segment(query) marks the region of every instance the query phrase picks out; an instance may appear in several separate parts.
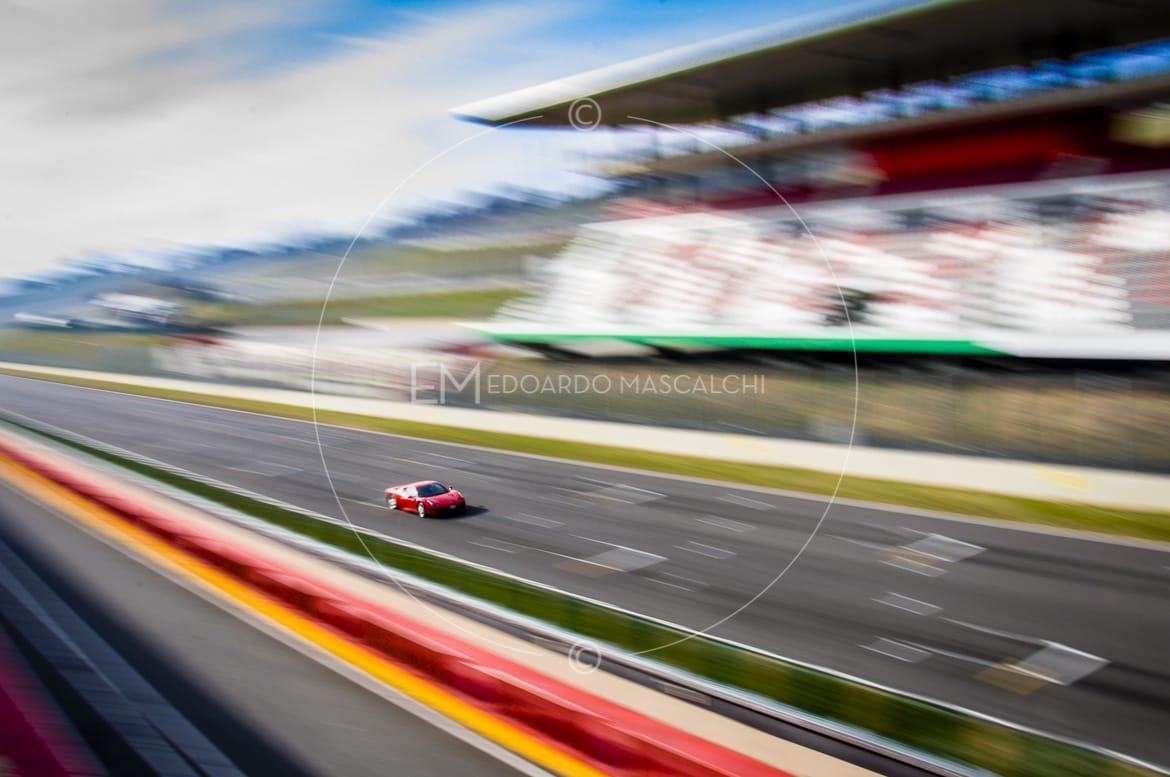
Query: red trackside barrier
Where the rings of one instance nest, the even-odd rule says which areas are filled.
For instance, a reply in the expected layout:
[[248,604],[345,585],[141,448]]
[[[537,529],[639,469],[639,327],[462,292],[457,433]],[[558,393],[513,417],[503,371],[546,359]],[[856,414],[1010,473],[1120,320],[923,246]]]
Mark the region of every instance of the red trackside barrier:
[[480,667],[468,663],[460,658],[446,663],[443,667],[442,681],[445,686],[455,691],[460,695],[479,704],[495,708],[503,705],[506,695],[503,682],[499,678],[484,672]]
[[335,633],[364,645],[414,674],[440,685],[452,694],[509,721],[513,725],[606,772],[614,775],[705,777],[736,775],[766,775],[788,777],[784,772],[545,675],[494,653],[318,580],[302,570],[284,568],[255,551],[241,549],[212,534],[198,531],[178,520],[93,483],[74,470],[48,464],[42,457],[0,445],[0,451],[55,481],[89,497],[183,551],[248,584],[256,590],[304,614]]
[[365,629],[365,622],[362,618],[362,610],[351,606],[343,600],[332,597],[323,597],[311,603],[313,613],[319,622],[342,636],[357,640],[361,639]]

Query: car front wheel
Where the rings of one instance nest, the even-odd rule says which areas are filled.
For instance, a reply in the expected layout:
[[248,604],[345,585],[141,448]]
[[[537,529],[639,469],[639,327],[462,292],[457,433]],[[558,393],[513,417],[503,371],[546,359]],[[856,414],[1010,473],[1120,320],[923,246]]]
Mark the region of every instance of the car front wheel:
[[425,505],[420,501],[417,506],[417,512],[420,518],[426,518],[426,509]]
[[398,509],[398,506],[396,497],[391,495],[386,497],[386,503],[389,510],[393,511]]

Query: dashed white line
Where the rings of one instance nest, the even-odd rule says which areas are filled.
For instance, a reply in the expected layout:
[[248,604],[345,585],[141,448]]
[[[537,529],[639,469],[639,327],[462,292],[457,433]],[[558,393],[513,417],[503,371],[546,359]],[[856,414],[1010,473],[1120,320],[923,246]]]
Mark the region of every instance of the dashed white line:
[[364,500],[348,497],[339,497],[339,500],[365,506],[373,507],[381,509],[385,509],[386,505],[381,502],[375,502]]
[[515,553],[527,547],[509,542],[488,537],[484,537],[478,540],[468,540],[469,544],[507,553]]
[[626,572],[642,569],[667,561],[667,557],[630,547],[578,535],[573,535],[580,539],[608,546],[612,549],[581,560]]
[[1097,671],[1110,663],[1107,659],[1058,643],[1051,642],[1040,650],[1024,658],[1018,667],[1021,670],[1032,670],[1050,682],[1065,686],[1070,685]]
[[[574,556],[538,547],[519,544],[513,544],[516,548],[538,552],[564,559],[571,562],[590,565],[616,572],[626,571],[625,570],[591,559]],[[507,543],[511,545],[514,543]]]
[[1109,660],[1058,642],[954,619],[944,619],[958,626],[1010,640],[1038,646],[1037,650],[1022,660],[1017,667],[1020,671],[1026,671],[1029,667],[1050,682],[1066,685],[1074,683],[1086,676],[1109,664]]
[[937,577],[946,573],[945,569],[931,565],[925,561],[921,561],[900,557],[887,559],[882,563],[901,569],[925,576],[932,577]]
[[918,615],[932,615],[943,609],[936,605],[889,591],[885,596],[873,600],[876,602]]
[[674,546],[678,549],[686,551],[707,557],[722,560],[736,555],[737,554],[733,551],[693,541],[689,541],[683,545]]
[[646,568],[664,562],[667,558],[659,555],[633,549],[616,547],[582,560],[627,572]]
[[592,492],[587,492],[587,496],[609,500],[627,504],[639,504],[664,498],[664,494],[624,484],[616,484],[609,487]]
[[903,547],[916,553],[931,556],[940,560],[951,562],[961,561],[983,552],[986,548],[974,544],[937,534],[930,534],[924,538],[903,546]]
[[881,543],[863,540],[836,534],[828,534],[827,537],[835,539],[871,550],[879,550],[890,547]]
[[525,524],[546,528],[555,528],[565,525],[560,521],[524,513],[504,516],[505,519]]
[[970,629],[982,633],[1010,640],[1036,645],[1042,645],[1050,644],[1045,640],[1031,636],[1003,630],[952,618],[944,618],[945,621],[960,627]]
[[774,505],[759,500],[753,499],[736,494],[729,493],[718,498],[721,501],[755,510],[767,510],[774,509]]
[[395,461],[408,464],[414,466],[426,468],[432,468],[438,466],[432,462],[422,462],[408,458],[392,457],[390,461]]
[[699,522],[739,533],[755,530],[756,525],[716,516],[706,516],[695,518]]
[[347,476],[338,474],[330,473],[329,479],[335,483],[342,483],[354,486],[369,486],[370,482],[369,479],[353,476]]
[[940,656],[986,668],[1002,665],[1000,663],[964,653],[926,645],[919,643],[898,643],[905,644],[912,648],[924,651],[931,655]]
[[[660,572],[655,575],[645,575],[644,578],[650,581],[666,586],[687,591],[696,591],[707,586],[705,582],[670,573],[664,572]],[[670,578],[678,582],[672,582],[661,578]]]
[[457,479],[461,481],[467,479],[475,480],[485,482],[499,482],[501,478],[472,471],[464,470],[457,470],[458,474],[452,476],[452,480]]
[[189,452],[190,449],[186,446],[182,447],[164,443],[152,442],[144,442],[142,445],[149,448],[173,452]]
[[299,468],[272,462],[264,462],[260,461],[248,466],[229,466],[225,468],[234,471],[268,477],[291,474],[304,471]]
[[584,507],[595,510],[598,503],[580,499],[564,496],[556,496],[534,493],[527,496],[530,501],[537,501],[563,507],[570,505],[580,507]]
[[930,656],[932,652],[905,643],[885,638],[878,638],[875,642],[868,645],[863,644],[858,647],[908,663],[918,663]]
[[472,462],[466,459],[433,452],[424,452],[422,455],[430,456],[462,464],[471,464]]

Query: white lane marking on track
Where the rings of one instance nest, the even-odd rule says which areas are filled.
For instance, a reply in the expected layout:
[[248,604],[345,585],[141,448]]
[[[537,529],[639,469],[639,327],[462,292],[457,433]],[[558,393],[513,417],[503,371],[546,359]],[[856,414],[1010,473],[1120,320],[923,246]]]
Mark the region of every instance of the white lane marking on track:
[[[1071,685],[1109,664],[1108,660],[1062,644],[1040,640],[1046,644],[1043,648],[1018,661],[992,661],[958,652],[912,643],[908,643],[911,647],[927,651],[933,654],[986,667],[997,667],[1003,670],[1031,677],[1047,683],[1065,686]],[[1009,636],[1009,633],[986,629],[989,633]]]
[[929,534],[921,539],[901,547],[919,554],[930,556],[946,562],[955,562],[964,560],[983,552],[987,549],[981,546],[938,534]]
[[871,550],[878,550],[889,547],[881,543],[867,541],[841,535],[833,534],[827,535],[827,537],[835,539]]
[[710,558],[722,560],[736,555],[737,554],[733,551],[693,541],[689,541],[682,545],[673,546],[678,549],[704,556]]
[[888,592],[883,597],[875,598],[875,602],[919,615],[932,615],[943,609],[936,605],[892,592]]
[[697,517],[695,520],[702,523],[740,533],[753,530],[757,528],[755,525],[717,516],[705,516],[703,517]]
[[585,507],[596,510],[597,508],[597,503],[565,496],[546,495],[544,494],[534,493],[526,496],[530,503],[534,503],[538,502],[562,507],[568,506]]
[[260,461],[246,466],[228,466],[226,469],[249,474],[253,474],[266,477],[291,474],[304,471],[302,469],[273,462],[266,462]]
[[952,651],[915,642],[909,642],[905,643],[900,643],[915,649],[921,650],[930,654],[944,657],[963,662],[972,664],[986,668],[1000,665],[998,662],[956,651]]
[[587,498],[588,494],[570,489],[561,487],[554,487],[549,490],[558,492],[558,495],[532,494],[531,496],[542,501],[553,503],[559,505],[570,505],[587,508],[593,510],[597,509],[597,502]]
[[667,561],[667,557],[630,547],[578,535],[573,535],[580,539],[610,546],[611,549],[596,555],[587,557],[583,560],[609,567],[621,571],[627,572],[652,566]]
[[455,471],[459,474],[452,476],[452,479],[458,478],[461,481],[465,479],[470,479],[485,482],[498,482],[502,479],[495,476],[478,473],[473,471],[460,469]]
[[909,644],[885,638],[879,638],[874,642],[868,645],[863,644],[858,647],[908,663],[917,663],[930,656],[931,652]]
[[965,628],[1010,640],[1040,646],[1037,650],[1021,660],[1015,667],[1017,671],[1029,672],[1050,682],[1068,686],[1109,664],[1109,660],[1061,643],[954,619],[947,618],[946,621]]
[[432,468],[438,465],[433,463],[423,462],[407,458],[396,457],[392,457],[390,461],[395,461],[408,464],[414,466],[428,468]]
[[381,509],[387,508],[384,502],[375,502],[343,496],[338,498],[344,501],[360,505],[373,507]]
[[[643,575],[644,579],[666,586],[687,591],[696,591],[707,586],[705,582],[666,572],[660,572],[655,575]],[[679,582],[672,582],[661,578],[670,578]]]
[[952,618],[944,618],[945,621],[964,628],[1002,638],[1034,645],[1043,646],[1051,643],[1043,639],[1031,636],[986,626]]
[[425,455],[443,459],[461,464],[469,464],[473,463],[470,460],[443,454],[431,452],[424,452],[420,455]]
[[647,553],[646,551],[619,544],[580,535],[572,535],[578,539],[579,539],[620,549],[629,550],[638,553]]
[[625,571],[607,564],[590,559],[574,556],[538,547],[514,543],[515,547],[546,554],[561,558],[571,562],[590,565],[616,572]]
[[664,494],[624,484],[615,484],[615,485],[585,494],[586,496],[614,501],[626,504],[639,504],[664,498]]
[[520,523],[536,526],[543,528],[555,528],[564,525],[563,522],[539,516],[523,513],[504,516],[505,519]]
[[774,509],[774,505],[767,502],[749,498],[737,494],[729,493],[719,497],[719,500],[732,504],[743,507],[756,510],[767,510]]
[[667,558],[659,555],[625,548],[614,548],[582,560],[627,572],[646,568],[664,562]]
[[468,540],[469,544],[507,553],[515,553],[526,548],[524,546],[509,542],[488,537],[484,537],[479,540]]
[[255,428],[249,428],[241,427],[235,429],[237,436],[245,436],[250,438],[254,438],[258,436],[272,438],[276,440],[282,440],[286,442],[294,442],[301,443],[315,447],[317,442],[310,436],[294,435]]
[[925,576],[932,577],[937,577],[946,573],[945,569],[938,567],[932,565],[925,560],[917,560],[898,556],[896,557],[884,560],[884,563],[893,567]]
[[1051,682],[1064,686],[1071,685],[1111,663],[1107,659],[1058,643],[1050,643],[1042,649],[1024,658],[1016,668],[1020,671],[1031,670]]
[[338,482],[367,487],[371,485],[370,479],[357,475],[347,475],[347,474],[331,472],[330,477],[333,481]]
[[153,449],[174,452],[188,452],[192,449],[191,446],[179,446],[165,443],[155,442],[142,442],[143,447],[147,447]]

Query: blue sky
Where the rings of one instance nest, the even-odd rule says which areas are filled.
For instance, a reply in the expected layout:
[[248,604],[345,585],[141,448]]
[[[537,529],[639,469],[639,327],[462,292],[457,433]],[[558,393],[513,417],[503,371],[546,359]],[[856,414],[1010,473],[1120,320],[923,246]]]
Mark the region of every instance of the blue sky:
[[271,0],[232,3],[227,0],[58,0],[52,3],[22,0],[0,5],[0,171],[0,225],[5,229],[7,257],[0,274],[12,276],[95,254],[125,255],[191,245],[242,244],[313,232],[353,233],[399,208],[501,183],[557,187],[574,185],[564,167],[583,153],[602,153],[616,141],[602,133],[488,131],[450,118],[449,110],[464,103],[655,52],[818,12],[823,3],[671,0],[536,2],[529,0],[410,2]]
[[[576,54],[594,61],[585,68],[613,62],[613,56],[625,58],[657,52],[661,44],[680,45],[747,30],[824,9],[825,3],[814,0],[793,0],[769,3],[756,0],[610,0],[598,2],[556,3],[566,12],[550,18],[526,37],[534,46],[563,45]],[[451,18],[492,4],[473,0],[423,0],[384,2],[373,0],[344,0],[320,6],[306,15],[295,15],[239,36],[232,44],[250,48],[255,58],[253,65],[261,72],[272,67],[292,67],[337,53],[352,38],[409,34],[412,28],[429,20]],[[524,47],[502,46],[481,61],[488,67],[524,60]],[[561,76],[578,71],[580,63],[565,59]],[[184,2],[175,6],[181,12]]]

